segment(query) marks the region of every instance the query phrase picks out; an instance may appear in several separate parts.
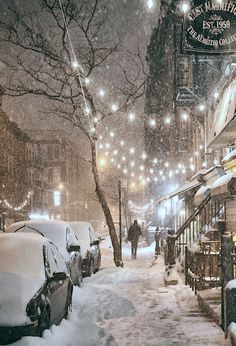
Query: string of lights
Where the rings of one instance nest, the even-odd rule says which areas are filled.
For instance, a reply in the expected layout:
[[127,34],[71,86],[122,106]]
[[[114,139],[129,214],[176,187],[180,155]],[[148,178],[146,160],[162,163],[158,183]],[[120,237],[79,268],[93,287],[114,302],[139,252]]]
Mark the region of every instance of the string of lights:
[[153,207],[153,200],[150,200],[150,202],[142,206],[137,205],[133,202],[130,200],[129,199],[128,206],[129,204],[129,209],[134,213],[141,214],[147,212],[148,210],[149,209]]
[[15,211],[19,211],[23,209],[26,205],[28,205],[29,202],[32,194],[31,190],[30,192],[28,192],[26,199],[19,205],[17,206],[13,206],[3,195],[3,199],[2,201],[6,207]]

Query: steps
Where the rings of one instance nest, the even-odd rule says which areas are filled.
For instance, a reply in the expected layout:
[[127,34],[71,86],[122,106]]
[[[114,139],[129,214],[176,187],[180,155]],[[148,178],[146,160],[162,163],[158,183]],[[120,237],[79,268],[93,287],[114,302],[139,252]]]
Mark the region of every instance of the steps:
[[212,289],[201,291],[197,293],[197,297],[199,305],[204,312],[214,321],[219,325],[220,325],[221,305],[221,289],[219,288],[215,288],[217,289]]

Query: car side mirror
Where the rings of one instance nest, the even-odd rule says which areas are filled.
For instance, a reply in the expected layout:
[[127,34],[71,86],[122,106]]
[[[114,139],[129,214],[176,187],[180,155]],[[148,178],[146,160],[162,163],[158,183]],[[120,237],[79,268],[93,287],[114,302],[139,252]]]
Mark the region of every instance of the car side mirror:
[[69,247],[69,251],[68,249],[69,252],[76,251],[80,251],[81,247],[80,249],[80,245],[76,244],[71,244]]
[[57,280],[55,281],[66,280],[67,276],[68,275],[64,272],[54,272],[52,277],[51,278],[52,281]]
[[91,246],[95,245],[99,245],[100,241],[99,240],[95,240],[90,244]]

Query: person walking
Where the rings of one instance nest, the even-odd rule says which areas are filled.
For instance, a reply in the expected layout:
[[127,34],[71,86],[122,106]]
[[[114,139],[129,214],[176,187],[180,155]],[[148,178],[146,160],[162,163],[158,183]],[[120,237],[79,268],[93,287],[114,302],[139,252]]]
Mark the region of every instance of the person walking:
[[136,259],[137,255],[138,240],[140,235],[141,235],[141,229],[136,220],[135,219],[133,225],[130,226],[128,233],[128,240],[131,241],[131,255],[133,259]]
[[155,240],[156,244],[155,247],[155,257],[157,257],[160,253],[160,233],[159,228],[157,225],[155,232]]

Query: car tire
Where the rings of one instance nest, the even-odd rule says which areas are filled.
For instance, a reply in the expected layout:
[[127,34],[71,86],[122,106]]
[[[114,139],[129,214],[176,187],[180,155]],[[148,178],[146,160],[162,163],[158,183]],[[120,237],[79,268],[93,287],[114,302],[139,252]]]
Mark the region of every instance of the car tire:
[[44,308],[39,321],[38,334],[39,338],[40,336],[41,338],[44,331],[45,330],[50,328],[50,314],[49,309],[45,307],[46,308]]
[[68,294],[68,295],[65,311],[64,318],[67,319],[68,317],[69,311],[72,311],[72,302],[73,288],[72,288]]
[[94,262],[91,258],[88,269],[87,276],[91,277],[93,273],[94,269]]
[[83,280],[82,268],[79,268],[79,274],[78,281],[78,285],[80,288]]

